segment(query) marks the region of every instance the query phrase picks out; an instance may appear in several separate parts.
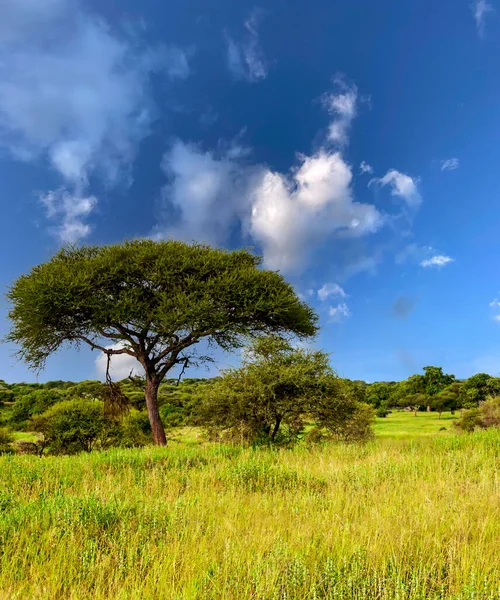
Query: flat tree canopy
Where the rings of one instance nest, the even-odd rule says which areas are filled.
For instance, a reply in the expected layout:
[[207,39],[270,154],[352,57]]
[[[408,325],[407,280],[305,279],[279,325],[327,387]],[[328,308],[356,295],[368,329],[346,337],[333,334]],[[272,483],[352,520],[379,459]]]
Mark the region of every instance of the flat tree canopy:
[[145,370],[147,407],[155,444],[166,444],[166,437],[158,410],[158,387],[168,372],[177,365],[188,366],[193,356],[193,346],[203,339],[227,350],[240,346],[246,338],[266,334],[293,334],[304,338],[317,332],[317,316],[311,308],[299,300],[292,287],[279,273],[259,268],[261,259],[245,250],[229,251],[175,241],[156,242],[146,239],[111,245],[62,248],[51,260],[35,267],[13,284],[7,295],[11,303],[10,317],[12,328],[6,339],[19,345],[19,355],[33,370],[41,370],[50,355],[66,344],[78,346],[83,342],[109,356],[127,354],[136,358]]

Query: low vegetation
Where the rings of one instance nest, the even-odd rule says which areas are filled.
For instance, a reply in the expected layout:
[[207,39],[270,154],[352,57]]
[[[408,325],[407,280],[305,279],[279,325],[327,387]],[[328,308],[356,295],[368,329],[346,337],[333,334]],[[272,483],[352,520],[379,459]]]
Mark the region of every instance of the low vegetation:
[[494,429],[471,434],[379,440],[363,446],[331,444],[275,451],[209,444],[192,446],[176,443],[167,448],[119,449],[67,457],[4,456],[0,458],[0,594],[1,600],[88,598],[97,600],[157,598],[231,600],[275,600],[305,598],[356,600],[498,600],[498,539],[500,534],[499,431]]

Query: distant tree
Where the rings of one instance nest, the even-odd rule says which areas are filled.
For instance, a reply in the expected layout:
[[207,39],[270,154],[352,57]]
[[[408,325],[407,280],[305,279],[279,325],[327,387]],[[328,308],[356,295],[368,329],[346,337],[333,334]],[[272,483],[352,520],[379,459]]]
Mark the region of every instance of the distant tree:
[[455,379],[454,375],[444,374],[441,367],[428,366],[424,367],[424,373],[423,377],[425,389],[425,393],[430,396],[434,396],[440,392],[446,387],[452,383]]
[[490,396],[495,396],[500,394],[500,379],[489,375],[485,373],[479,373],[472,376],[461,384],[459,399],[462,405],[467,408],[472,408],[478,406],[478,404],[485,401]]
[[388,406],[388,404],[391,393],[391,389],[394,384],[393,382],[389,383],[385,382],[375,382],[367,386],[365,394],[365,399],[366,403],[367,403],[375,408],[378,408],[382,405]]
[[408,397],[409,402],[412,409],[416,418],[417,412],[421,409],[425,409],[429,404],[429,395],[422,393],[417,393]]
[[312,421],[319,427],[327,430],[333,438],[347,440],[363,440],[370,437],[373,418],[373,409],[355,400],[342,380],[335,376],[329,365],[328,355],[322,352],[295,348],[285,341],[276,337],[268,337],[256,341],[245,356],[242,367],[226,371],[221,378],[201,390],[202,395],[200,412],[201,422],[208,430],[243,441],[295,441],[304,430],[305,422]]
[[[227,350],[240,346],[245,338],[270,333],[310,336],[315,334],[317,318],[313,310],[298,299],[292,287],[276,272],[259,269],[261,259],[244,250],[232,252],[174,241],[136,240],[117,245],[67,248],[61,250],[49,261],[33,268],[29,274],[19,278],[8,291],[11,308],[9,315],[13,325],[7,340],[20,346],[19,355],[35,370],[42,370],[48,357],[65,344],[78,346],[84,343],[106,355],[109,361],[113,356],[125,354],[138,360],[145,372],[145,398],[154,441],[161,446],[167,442],[159,412],[158,391],[161,382],[174,367],[184,368],[204,358],[194,352],[193,347],[204,339]],[[119,390],[113,387],[115,399],[120,397]]]
[[441,419],[441,416],[444,411],[455,411],[457,408],[457,394],[451,390],[447,388],[435,395],[430,397],[430,405],[433,410],[439,413],[439,419]]

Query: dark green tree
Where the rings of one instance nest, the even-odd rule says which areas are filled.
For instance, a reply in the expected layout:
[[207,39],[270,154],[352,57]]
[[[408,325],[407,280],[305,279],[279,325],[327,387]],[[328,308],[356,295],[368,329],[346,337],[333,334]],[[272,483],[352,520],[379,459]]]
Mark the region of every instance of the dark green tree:
[[240,346],[245,338],[266,334],[293,334],[302,337],[315,335],[317,317],[312,309],[298,299],[292,287],[276,272],[259,269],[261,260],[246,250],[228,251],[174,241],[135,240],[116,245],[72,247],[62,249],[50,260],[33,268],[30,273],[19,278],[9,290],[11,330],[6,339],[20,346],[19,355],[35,370],[42,370],[48,357],[66,344],[78,346],[84,343],[108,356],[108,365],[112,356],[127,354],[137,359],[145,371],[145,394],[148,413],[155,444],[166,444],[165,431],[159,414],[158,389],[165,376],[176,367],[184,369],[198,359],[193,347],[203,340],[227,350]]

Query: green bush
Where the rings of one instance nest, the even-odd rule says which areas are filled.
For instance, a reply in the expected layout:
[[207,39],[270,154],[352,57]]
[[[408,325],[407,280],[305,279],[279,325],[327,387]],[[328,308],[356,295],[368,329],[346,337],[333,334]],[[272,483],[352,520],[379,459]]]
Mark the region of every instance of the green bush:
[[8,429],[4,428],[0,428],[0,455],[3,454],[12,453],[13,451],[12,444],[14,440],[13,436]]
[[486,429],[492,427],[500,427],[500,396],[497,396],[480,403],[478,408],[473,408],[462,412],[461,416],[454,424],[460,431],[471,432],[477,429]]
[[103,403],[97,400],[87,400],[77,399],[64,401],[56,404],[41,415],[35,416],[29,424],[32,429],[42,434],[47,448],[50,452],[58,454],[73,454],[83,451],[90,452],[106,430],[107,421],[103,409]]

